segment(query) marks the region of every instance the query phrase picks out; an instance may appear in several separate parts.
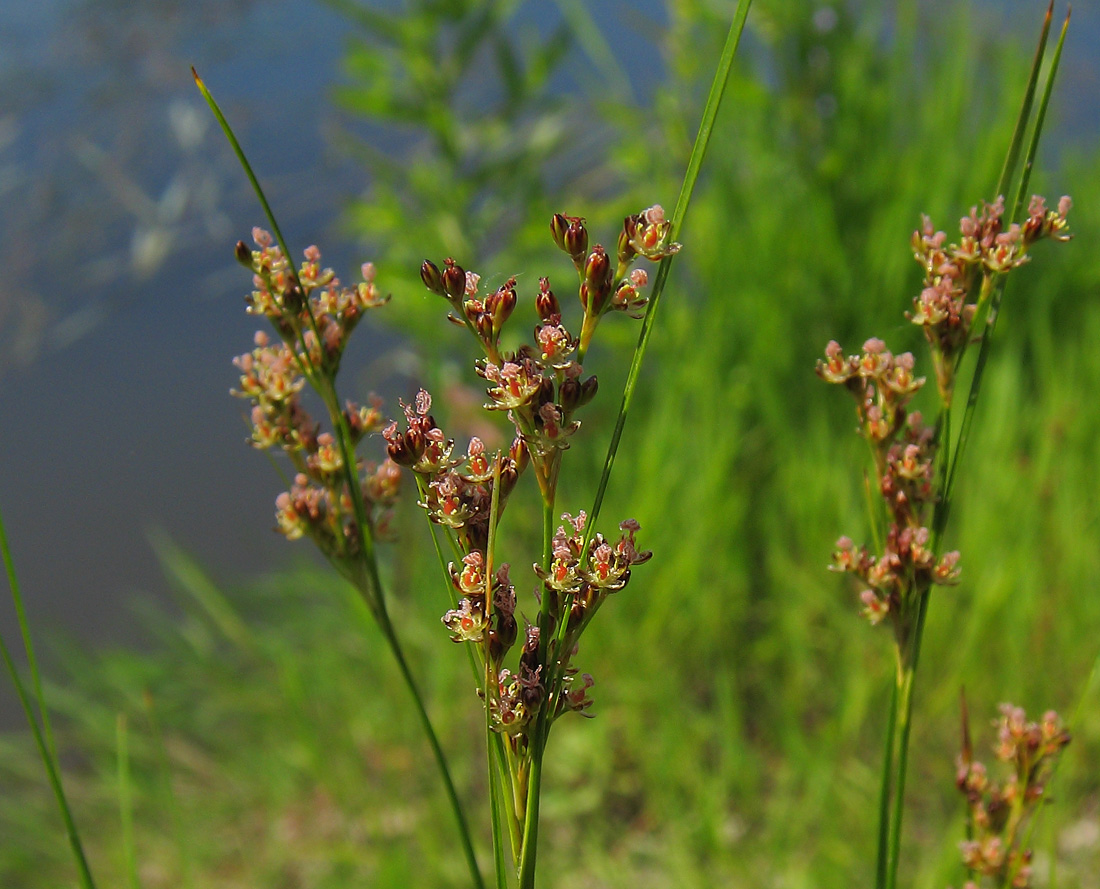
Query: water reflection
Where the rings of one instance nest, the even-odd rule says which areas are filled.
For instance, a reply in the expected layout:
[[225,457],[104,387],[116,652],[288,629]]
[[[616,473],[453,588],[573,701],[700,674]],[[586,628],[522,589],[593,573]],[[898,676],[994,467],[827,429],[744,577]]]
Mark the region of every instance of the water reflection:
[[[228,358],[248,343],[253,325],[241,311],[242,275],[232,260],[231,244],[257,220],[253,197],[193,85],[188,66],[199,66],[251,149],[290,237],[302,243],[320,238],[339,215],[343,195],[362,189],[363,175],[350,166],[329,163],[322,140],[328,112],[320,100],[337,73],[341,19],[309,0],[154,2],[6,0],[0,7],[0,257],[5,272],[0,278],[0,460],[0,497],[31,618],[38,629],[59,625],[92,641],[134,639],[124,601],[165,588],[145,533],[160,527],[226,577],[246,576],[287,555],[270,528],[274,488],[269,468],[243,451],[239,408],[226,395],[233,378]],[[0,722],[7,722],[13,697],[5,682],[0,690]],[[14,639],[8,606],[0,608],[0,631]],[[350,262],[347,250],[327,249],[333,263]],[[309,22],[309,52],[302,52],[303,22]]]

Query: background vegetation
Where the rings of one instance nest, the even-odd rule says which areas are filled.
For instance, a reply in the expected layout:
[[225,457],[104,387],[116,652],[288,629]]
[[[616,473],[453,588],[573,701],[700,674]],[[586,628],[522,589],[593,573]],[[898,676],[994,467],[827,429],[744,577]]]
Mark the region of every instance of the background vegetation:
[[[871,3],[836,9],[832,20],[807,0],[758,0],[749,19],[754,38],[731,87],[651,348],[647,375],[628,427],[604,514],[637,517],[655,557],[589,632],[582,658],[595,677],[596,719],[561,724],[552,742],[545,785],[542,884],[548,887],[844,886],[869,882],[889,664],[889,641],[858,618],[854,592],[824,569],[836,537],[863,531],[860,479],[864,455],[846,398],[817,381],[811,368],[831,337],[853,350],[872,334],[919,354],[919,331],[901,317],[920,280],[907,241],[923,210],[948,231],[972,203],[991,197],[1032,48],[1011,45],[959,3],[933,13],[902,2],[888,20]],[[48,693],[63,715],[69,785],[103,884],[124,885],[115,781],[116,713],[129,719],[141,885],[223,887],[462,886],[465,876],[431,764],[381,643],[336,581],[307,563],[233,592],[214,589],[195,562],[164,544],[166,563],[181,592],[185,619],[148,617],[161,631],[157,651],[68,655],[70,669]],[[381,126],[402,128],[401,158],[348,215],[396,296],[390,319],[422,347],[422,362],[402,374],[478,403],[478,382],[417,277],[420,259],[447,257],[532,291],[540,274],[572,274],[546,234],[551,211],[586,214],[592,231],[614,232],[622,216],[658,200],[672,205],[728,11],[711,3],[671,0],[661,44],[666,75],[646,108],[633,107],[576,3],[560,35],[514,36],[513,5],[411,0],[399,14],[346,5],[359,36],[348,45],[348,135],[380,165],[385,158],[357,138]],[[980,747],[999,701],[1072,713],[1100,647],[1100,408],[1100,260],[1100,154],[1066,154],[1037,171],[1033,191],[1074,195],[1074,244],[1054,252],[1043,246],[1009,288],[948,545],[963,551],[963,583],[932,602],[917,692],[905,881],[922,888],[958,884],[962,808],[953,787],[960,686],[965,686]],[[479,710],[459,647],[448,645],[437,621],[446,601],[429,559],[401,558],[429,545],[422,519],[408,503],[391,569],[400,598],[398,619],[476,822],[485,808]],[[1092,690],[1035,845],[1059,886],[1100,886],[1100,707]],[[69,884],[72,867],[25,737],[0,739],[0,885],[17,889]],[[569,455],[562,508],[588,505],[610,428],[593,415]],[[589,67],[569,70],[584,98],[560,99],[566,47],[580,38]],[[509,546],[517,566],[537,532],[519,528]],[[610,321],[625,356],[636,330]],[[443,425],[457,431],[470,422],[457,410]],[[601,374],[605,394],[622,382]]]

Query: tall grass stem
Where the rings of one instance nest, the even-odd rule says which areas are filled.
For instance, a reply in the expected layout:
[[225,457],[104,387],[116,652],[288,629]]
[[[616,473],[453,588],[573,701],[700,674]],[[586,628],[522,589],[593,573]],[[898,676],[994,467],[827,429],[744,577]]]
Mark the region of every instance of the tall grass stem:
[[[690,202],[708,146],[752,0],[739,0],[707,98],[675,208],[671,218],[670,241],[675,241],[678,236]],[[619,410],[589,518],[583,549],[586,553],[598,519],[637,383],[645,353],[651,336],[658,306],[675,256],[667,256],[660,262],[627,377]]]

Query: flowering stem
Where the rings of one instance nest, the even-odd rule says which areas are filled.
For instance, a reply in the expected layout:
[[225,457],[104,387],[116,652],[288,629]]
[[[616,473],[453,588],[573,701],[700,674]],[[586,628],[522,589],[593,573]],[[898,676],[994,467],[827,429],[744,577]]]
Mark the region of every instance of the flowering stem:
[[[543,665],[543,698],[537,714],[535,729],[531,736],[530,769],[526,790],[526,806],[524,818],[522,847],[519,869],[520,889],[533,889],[534,885],[539,823],[539,809],[543,756],[551,722],[550,710],[556,699],[555,686],[552,681],[555,671],[549,669],[552,595],[550,589],[544,589],[540,607],[539,624],[539,663]],[[543,491],[543,568],[548,571],[551,565],[556,485],[552,485]],[[560,459],[560,452],[554,456]]]
[[[492,716],[490,690],[499,682],[489,647],[489,635],[485,634],[484,646],[483,698],[485,702],[486,757],[490,794],[490,810],[494,860],[494,872],[498,889],[507,889],[501,810],[503,806],[502,776],[499,770],[501,763],[494,755]],[[499,507],[501,456],[499,450],[494,457],[493,479],[485,560],[485,578],[486,620],[490,620],[493,610],[493,583],[497,529],[500,516]]]
[[471,834],[444,753],[424,704],[393,627],[387,616],[385,620],[380,620],[379,625],[388,644],[414,702],[416,710],[439,770],[459,831],[464,854],[475,888],[486,889],[483,880],[472,845]]
[[[898,650],[898,665],[893,696],[894,712],[891,716],[892,729],[896,722],[896,729],[889,732],[891,742],[896,741],[896,748],[890,752],[894,766],[892,805],[889,833],[890,837],[885,889],[895,889],[899,865],[901,834],[904,811],[904,790],[907,772],[908,749],[912,719],[913,689],[919,652],[919,641],[928,594],[926,590],[921,596],[916,630],[912,639],[912,644],[908,651]],[[880,824],[880,855],[882,851],[883,826]],[[879,871],[884,870],[880,861]]]
[[898,711],[899,684],[896,680],[892,689],[886,736],[879,804],[879,823],[875,885],[877,889],[885,889],[887,877],[888,853],[890,846],[890,813],[891,791],[894,775],[894,742]]
[[535,869],[539,822],[539,803],[545,735],[547,724],[545,702],[539,713],[537,728],[531,739],[530,762],[530,771],[526,790],[527,802],[524,821],[522,849],[519,870],[520,889],[535,889]]
[[[358,460],[348,422],[341,408],[333,379],[334,368],[309,368],[309,360],[299,359],[302,371],[320,396],[330,416],[340,451],[344,481],[359,532],[360,555],[358,562],[366,571],[350,577],[378,623],[410,693],[440,772],[458,827],[465,857],[476,889],[485,889],[474,851],[470,833],[446,759],[386,608],[383,587],[379,573],[372,532],[358,476]],[[304,293],[289,251],[272,210],[248,160],[225,116],[204,83],[192,67],[192,73],[197,86],[210,108],[243,168],[264,211],[299,292]],[[323,342],[311,312],[310,323],[318,342]],[[302,340],[302,351],[307,357],[310,352]]]

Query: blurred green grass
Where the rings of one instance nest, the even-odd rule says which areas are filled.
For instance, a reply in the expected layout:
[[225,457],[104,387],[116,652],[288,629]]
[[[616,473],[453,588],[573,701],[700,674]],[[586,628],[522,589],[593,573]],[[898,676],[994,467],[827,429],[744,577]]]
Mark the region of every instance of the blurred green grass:
[[[731,88],[694,205],[605,507],[603,526],[634,515],[654,556],[590,630],[579,660],[595,677],[596,720],[563,721],[552,740],[546,781],[543,886],[579,887],[842,886],[870,883],[890,641],[858,618],[854,591],[824,569],[835,538],[864,531],[860,481],[864,455],[846,398],[817,381],[811,368],[830,337],[852,350],[872,334],[922,355],[918,332],[901,317],[920,281],[907,241],[923,210],[945,231],[994,184],[1033,48],[1013,45],[960,5],[932,14],[902,3],[892,30],[867,3],[825,32],[813,27],[814,4],[773,0],[753,7],[754,39]],[[186,607],[184,620],[150,616],[162,639],[156,651],[71,654],[68,673],[49,693],[64,717],[69,783],[103,885],[122,881],[113,757],[115,713],[129,713],[143,885],[222,887],[462,886],[464,873],[430,761],[384,648],[335,580],[307,564],[221,595],[183,554],[165,550]],[[1009,287],[947,544],[963,551],[961,586],[934,594],[918,681],[903,881],[920,888],[957,884],[961,812],[953,787],[960,686],[965,686],[979,747],[1000,700],[1070,715],[1100,648],[1100,406],[1100,260],[1100,155],[1064,153],[1057,167],[1041,162],[1032,190],[1074,196],[1074,243],[1056,250],[1045,244]],[[723,25],[710,3],[672,2],[663,44],[668,78],[646,116],[591,98],[607,126],[604,166],[616,175],[613,194],[575,183],[552,209],[586,214],[595,233],[657,199],[672,204]],[[393,557],[397,617],[476,824],[487,823],[479,713],[460,648],[447,644],[437,621],[446,601],[430,559]],[[0,740],[0,885],[17,889],[69,884],[71,865],[24,737]],[[1057,886],[1099,886],[1100,714],[1093,690],[1035,843],[1041,861],[1058,852]],[[456,253],[454,211],[407,198],[440,183],[393,180],[386,215],[352,214],[383,247],[379,264],[409,263],[392,312],[403,330],[430,343],[443,327],[437,307],[415,297],[418,260]],[[498,181],[497,205],[520,196],[533,218],[504,225],[477,193],[455,195],[480,221],[462,234],[478,271],[570,278],[568,265],[544,236],[548,186]],[[591,413],[567,461],[561,509],[587,508],[608,437],[617,379],[600,372],[606,411]],[[613,318],[590,363],[622,367],[636,331]],[[420,554],[429,544],[421,517],[406,503],[399,552]],[[516,515],[510,553],[523,553],[536,533],[537,518]],[[165,774],[142,692],[149,690],[169,766]],[[455,365],[425,360],[422,377],[440,383]],[[437,173],[461,173],[461,158],[442,158]]]

